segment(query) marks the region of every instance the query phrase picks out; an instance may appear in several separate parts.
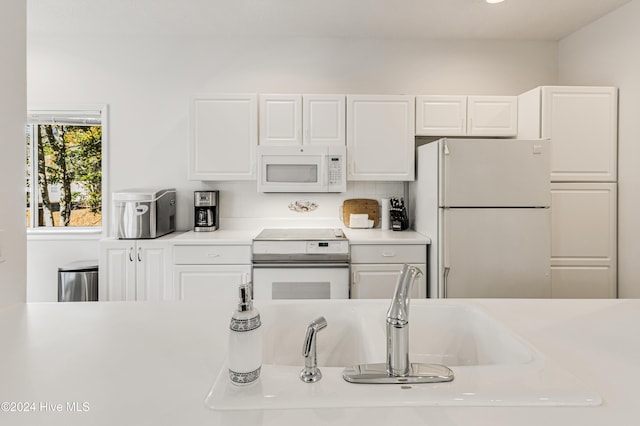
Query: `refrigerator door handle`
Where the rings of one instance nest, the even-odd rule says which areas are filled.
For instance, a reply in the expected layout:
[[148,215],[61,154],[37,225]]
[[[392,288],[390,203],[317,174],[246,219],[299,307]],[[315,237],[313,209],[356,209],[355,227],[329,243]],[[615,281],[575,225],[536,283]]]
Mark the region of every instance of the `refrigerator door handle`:
[[448,276],[450,271],[450,267],[444,267],[443,282],[443,298],[447,298],[448,297],[447,292],[448,294]]
[[450,152],[448,148],[447,142],[446,138],[443,142],[443,151],[444,155],[450,155]]

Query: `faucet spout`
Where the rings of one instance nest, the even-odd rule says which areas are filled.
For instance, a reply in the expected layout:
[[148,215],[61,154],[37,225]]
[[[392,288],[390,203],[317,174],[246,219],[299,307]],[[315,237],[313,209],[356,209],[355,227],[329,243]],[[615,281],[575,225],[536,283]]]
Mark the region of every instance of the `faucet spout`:
[[387,346],[387,375],[397,377],[410,375],[409,348],[409,311],[410,293],[412,286],[416,279],[422,276],[422,271],[416,267],[404,264],[402,268],[395,287],[394,295],[387,313],[386,322]]
[[391,304],[387,312],[386,323],[386,333],[387,355],[386,362],[376,363],[359,364],[346,368],[343,372],[343,379],[350,383],[387,384],[436,383],[454,381],[454,372],[443,364],[409,363],[409,311],[410,293],[413,283],[422,275],[422,271],[416,267],[405,264],[402,268],[398,279]]

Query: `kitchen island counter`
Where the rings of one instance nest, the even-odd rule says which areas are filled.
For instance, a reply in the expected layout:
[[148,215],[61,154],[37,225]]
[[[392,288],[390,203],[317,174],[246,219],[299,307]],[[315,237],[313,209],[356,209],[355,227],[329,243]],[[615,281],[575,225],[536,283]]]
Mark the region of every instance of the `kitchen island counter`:
[[[635,424],[640,414],[637,402],[637,384],[640,380],[640,368],[637,357],[640,352],[640,337],[635,334],[633,324],[640,323],[640,300],[488,300],[460,301],[479,305],[601,396],[604,403],[597,407],[479,407],[371,408],[218,412],[207,409],[204,400],[225,359],[229,315],[233,307],[220,303],[150,303],[140,302],[20,304],[0,308],[0,337],[3,343],[0,353],[0,425],[115,425],[235,425],[354,424],[377,425],[391,424],[466,425],[568,425]],[[443,303],[437,300],[413,300],[413,304]]]

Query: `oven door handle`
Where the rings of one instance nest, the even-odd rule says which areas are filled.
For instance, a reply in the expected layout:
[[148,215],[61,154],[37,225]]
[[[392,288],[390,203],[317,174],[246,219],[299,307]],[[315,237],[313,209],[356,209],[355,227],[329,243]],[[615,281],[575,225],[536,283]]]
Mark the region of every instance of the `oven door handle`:
[[269,263],[253,263],[253,268],[275,269],[288,268],[324,268],[322,269],[331,268],[349,268],[349,263],[301,263],[275,263],[271,262]]

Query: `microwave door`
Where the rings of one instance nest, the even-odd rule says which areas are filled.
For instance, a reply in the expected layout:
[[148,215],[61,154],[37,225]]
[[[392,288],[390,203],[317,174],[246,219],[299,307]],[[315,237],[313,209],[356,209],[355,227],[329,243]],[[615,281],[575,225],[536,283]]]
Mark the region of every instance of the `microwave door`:
[[276,183],[293,184],[297,183],[308,184],[313,184],[318,183],[318,166],[315,164],[268,164],[266,171],[266,183]]
[[260,185],[258,189],[261,192],[322,192],[326,191],[326,186],[323,181],[325,173],[322,172],[322,162],[319,156],[306,156],[299,155],[295,156],[274,156],[273,158],[263,157],[262,175],[259,181]]

